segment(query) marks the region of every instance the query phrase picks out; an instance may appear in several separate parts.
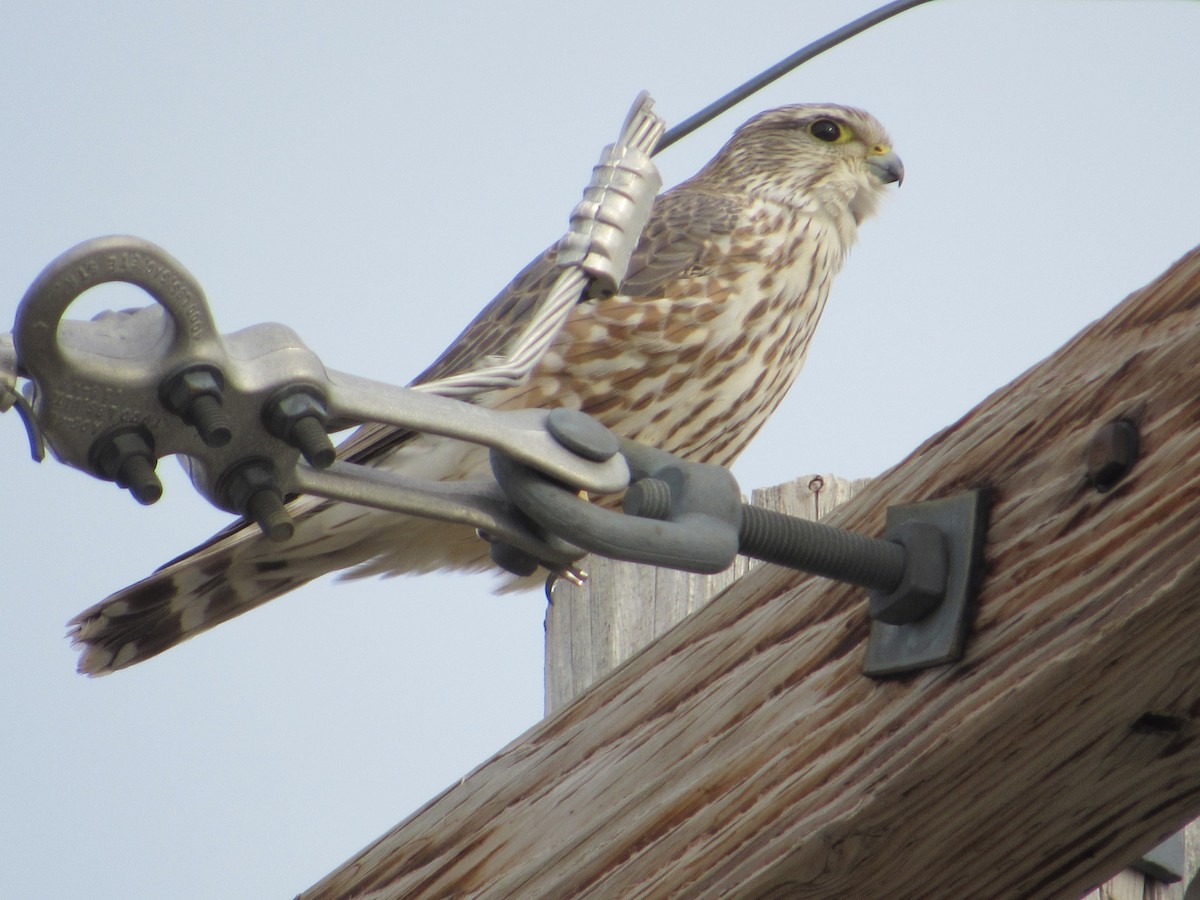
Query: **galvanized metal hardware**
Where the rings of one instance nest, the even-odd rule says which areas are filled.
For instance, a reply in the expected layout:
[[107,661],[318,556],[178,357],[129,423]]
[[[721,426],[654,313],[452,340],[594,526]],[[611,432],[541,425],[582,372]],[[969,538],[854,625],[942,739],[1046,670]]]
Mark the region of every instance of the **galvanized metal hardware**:
[[655,199],[662,185],[661,178],[650,160],[650,154],[665,129],[662,120],[648,115],[652,102],[648,94],[641,92],[622,127],[622,141],[604,148],[583,198],[571,215],[571,229],[559,244],[557,261],[560,266],[580,266],[591,277],[591,294],[603,296],[616,293],[626,273],[639,237],[649,219]]
[[[915,584],[924,581],[926,587],[944,578],[944,586],[937,601],[926,606],[921,598],[907,602],[893,594],[871,596],[872,629],[863,666],[864,673],[874,677],[894,676],[960,659],[975,611],[975,597],[982,575],[987,513],[987,493],[982,490],[972,490],[947,497],[888,508],[885,539],[901,542],[917,540],[906,547],[915,563],[912,571],[929,565],[929,570],[913,576]],[[939,552],[929,553],[930,543],[934,534],[941,538]]]
[[[977,493],[889,510],[888,534],[876,539],[742,504],[737,482],[723,467],[691,463],[659,450],[616,438],[595,420],[571,409],[496,411],[327,369],[293,332],[280,324],[257,325],[229,335],[218,334],[201,288],[181,265],[159,248],[136,237],[106,237],[83,243],[51,263],[21,301],[3,383],[10,395],[19,373],[32,381],[30,408],[57,459],[128,489],[140,503],[154,503],[163,492],[154,467],[163,456],[179,455],[198,490],[215,505],[256,521],[270,540],[286,541],[294,532],[284,498],[303,493],[472,526],[490,539],[494,561],[517,574],[530,575],[539,567],[578,580],[576,564],[586,552],[696,572],[722,572],[739,553],[869,588],[874,623],[865,672],[882,676],[951,660],[961,651],[982,539],[982,501]],[[372,421],[463,440],[490,447],[496,482],[431,482],[335,459],[326,430],[334,422],[341,426]],[[125,281],[144,288],[158,304],[81,323],[62,319],[72,301],[90,287],[110,281]],[[614,512],[581,499],[579,493],[616,494],[626,489],[626,513]]]
[[[734,476],[722,467],[692,463],[616,436],[583,413],[564,409],[495,411],[453,399],[455,395],[524,378],[544,353],[571,305],[585,298],[590,283],[602,293],[617,290],[659,184],[648,156],[664,127],[643,94],[627,119],[620,143],[607,149],[560,248],[561,276],[547,301],[497,365],[416,388],[402,388],[327,369],[289,327],[265,323],[227,335],[219,334],[202,290],[193,276],[164,250],[138,237],[114,236],[86,241],[58,257],[36,279],[19,305],[13,335],[0,335],[0,412],[16,405],[29,428],[35,460],[43,438],[60,461],[128,489],[139,503],[156,503],[163,491],[154,467],[163,456],[179,456],[198,491],[216,506],[254,520],[270,540],[287,541],[294,531],[285,498],[304,494],[468,525],[490,540],[497,565],[527,576],[541,568],[578,582],[583,576],[575,564],[587,553],[709,574],[727,569],[738,552],[869,588],[874,627],[867,674],[886,674],[954,658],[947,646],[960,648],[982,537],[981,501],[904,506],[881,540],[743,505]],[[495,481],[437,482],[338,460],[328,431],[373,422],[489,447]],[[82,322],[63,318],[82,292],[110,281],[141,287],[156,303]],[[580,495],[626,493],[624,515],[585,501]]]
[[302,384],[288,386],[266,403],[263,415],[264,423],[271,434],[299,450],[309,464],[318,468],[328,468],[336,459],[336,451],[327,431],[328,411],[325,401],[318,388]]
[[738,523],[740,516],[740,491],[730,471],[718,466],[686,462],[661,450],[620,439],[620,457],[628,462],[633,482],[649,477],[670,485],[672,510],[666,520],[647,519],[615,512],[586,501],[556,481],[500,453],[491,453],[492,468],[497,480],[514,504],[544,531],[562,536],[585,550],[611,558],[696,572],[715,573],[730,567],[738,552]]
[[626,119],[617,143],[606,148],[581,202],[572,213],[570,230],[559,243],[557,261],[562,270],[522,332],[505,349],[504,357],[482,368],[421,384],[418,389],[446,396],[471,395],[483,390],[515,386],[523,382],[548,349],[550,343],[575,305],[594,294],[613,294],[623,279],[662,182],[650,157],[665,129],[665,122],[653,112],[653,100],[644,91],[638,95]]
[[96,438],[89,451],[88,458],[91,473],[102,479],[111,481],[128,490],[139,503],[149,505],[161,498],[163,488],[155,472],[157,458],[154,450],[153,437],[143,425],[120,425],[106,431]]
[[[561,546],[533,538],[524,521],[507,510],[499,490],[480,500],[484,510],[463,509],[470,501],[441,485],[417,484],[376,471],[361,479],[366,490],[349,491],[338,477],[359,468],[342,462],[335,477],[320,478],[315,467],[332,463],[325,421],[349,424],[372,421],[477,442],[498,449],[579,490],[607,493],[622,490],[629,479],[623,458],[588,459],[562,445],[545,426],[550,413],[541,409],[502,414],[449,399],[329,371],[288,327],[268,323],[223,336],[217,333],[201,288],[181,265],[161,249],[136,237],[107,237],[85,242],[56,259],[35,281],[20,304],[13,336],[17,366],[33,383],[32,409],[54,453],[62,462],[129,488],[140,502],[153,503],[162,493],[153,467],[163,456],[180,455],[198,490],[219,507],[256,519],[272,539],[290,536],[281,498],[293,493],[357,494],[357,501],[419,514],[465,522],[512,539],[557,569],[572,555]],[[105,314],[90,322],[62,321],[69,304],[91,286],[119,280],[143,287],[158,304],[130,312]],[[219,389],[220,439],[213,440],[213,428],[196,427],[195,398],[207,396]],[[180,373],[208,372],[210,377],[180,389]],[[310,466],[298,465],[303,452]]]
[[16,353],[11,333],[0,335],[0,413],[15,408],[26,428],[29,439],[31,456],[37,463],[45,458],[45,442],[37,418],[27,397],[18,390],[18,369]]
[[[129,489],[140,503],[154,503],[163,492],[154,467],[162,456],[179,455],[198,490],[216,506],[253,518],[272,540],[287,540],[293,528],[282,498],[294,493],[310,493],[474,525],[492,539],[570,577],[581,550],[534,534],[497,488],[420,483],[335,461],[328,428],[373,421],[477,442],[502,451],[579,490],[606,493],[623,489],[628,471],[613,447],[607,455],[583,452],[588,428],[540,410],[501,415],[447,398],[522,382],[541,358],[572,307],[596,284],[602,294],[618,289],[662,181],[649,157],[666,127],[644,91],[634,102],[617,143],[606,149],[560,246],[560,277],[540,308],[496,364],[409,390],[328,371],[288,327],[268,323],[226,336],[218,334],[200,286],[188,271],[160,248],[138,238],[116,236],[85,242],[54,260],[33,283],[19,307],[13,337],[0,339],[0,412],[16,404],[27,426],[35,459],[40,457],[43,434],[59,460]],[[69,305],[88,288],[116,280],[143,288],[157,303],[139,310],[104,314],[89,323],[63,320]],[[18,377],[30,379],[28,398],[16,393]]]
[[220,447],[226,445],[232,437],[230,422],[221,404],[222,378],[221,373],[212,367],[201,365],[186,369],[165,380],[161,387],[161,399],[166,407],[177,414],[186,422],[194,426],[204,443],[211,447]]
[[595,462],[604,462],[615,456],[620,450],[620,445],[615,435],[590,416],[578,411],[564,408],[557,408],[550,411],[546,420],[546,426],[551,435],[562,445],[578,455]]
[[985,492],[969,491],[947,498],[889,508],[886,534],[881,540],[742,503],[737,483],[724,467],[687,462],[662,451],[622,439],[620,448],[630,467],[632,480],[625,496],[624,515],[587,503],[541,474],[493,452],[492,467],[498,481],[515,504],[546,532],[567,536],[581,548],[607,557],[703,573],[724,571],[738,553],[870,589],[869,614],[874,621],[864,666],[864,673],[878,678],[951,662],[960,657],[972,617],[974,596],[980,576],[986,516]]

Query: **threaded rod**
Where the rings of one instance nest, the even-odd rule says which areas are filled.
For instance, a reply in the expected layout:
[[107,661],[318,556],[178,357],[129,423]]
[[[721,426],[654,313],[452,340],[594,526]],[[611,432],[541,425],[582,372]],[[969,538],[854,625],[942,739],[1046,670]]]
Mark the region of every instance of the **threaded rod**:
[[232,427],[230,419],[217,396],[209,394],[201,394],[192,399],[187,412],[187,418],[194,426],[205,444],[210,447],[217,448],[226,446],[232,438]]
[[887,593],[896,589],[902,580],[906,563],[906,551],[901,545],[743,503],[738,550],[746,556]]

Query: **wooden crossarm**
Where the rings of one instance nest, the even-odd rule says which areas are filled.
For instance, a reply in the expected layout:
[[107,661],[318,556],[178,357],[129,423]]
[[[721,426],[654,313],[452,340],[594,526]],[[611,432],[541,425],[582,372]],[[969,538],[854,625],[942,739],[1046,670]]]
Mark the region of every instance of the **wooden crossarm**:
[[[882,532],[885,507],[988,485],[993,495],[978,616],[962,662],[895,680],[872,681],[859,672],[870,624],[863,591],[767,566],[757,568],[560,712],[538,725],[307,892],[303,898],[459,896],[582,897],[735,896],[821,898],[1073,898],[1200,812],[1200,258],[1200,249],[925,444],[834,513],[831,521],[872,535]],[[1085,479],[1087,446],[1099,428],[1122,416],[1137,422],[1142,454],[1131,474],[1105,494]]]

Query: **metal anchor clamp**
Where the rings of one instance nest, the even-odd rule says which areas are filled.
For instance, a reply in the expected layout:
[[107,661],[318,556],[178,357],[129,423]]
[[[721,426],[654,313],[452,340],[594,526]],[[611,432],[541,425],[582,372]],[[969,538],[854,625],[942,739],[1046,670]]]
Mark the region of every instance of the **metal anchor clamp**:
[[[88,240],[54,260],[32,285],[19,307],[13,341],[0,340],[0,403],[13,405],[17,377],[30,377],[34,390],[22,409],[61,461],[127,488],[140,503],[154,503],[163,491],[154,470],[159,457],[179,455],[199,491],[216,506],[256,520],[270,539],[287,540],[293,529],[283,498],[304,493],[473,526],[490,537],[497,564],[526,575],[540,566],[569,577],[585,552],[697,572],[721,572],[739,553],[867,587],[874,626],[864,671],[872,675],[892,674],[952,660],[962,653],[982,543],[984,507],[980,493],[890,509],[886,538],[871,538],[742,504],[734,476],[722,467],[689,463],[662,451],[616,438],[595,420],[570,410],[493,411],[451,399],[329,371],[290,329],[278,324],[258,325],[223,337],[217,333],[202,290],[187,270],[154,244],[130,236]],[[491,447],[496,482],[436,483],[335,459],[327,430],[367,422],[451,437]],[[67,308],[86,289],[112,280],[142,286],[158,304],[128,312],[105,314],[90,322],[63,321]],[[578,499],[577,491],[614,495],[627,488],[624,516]]]
[[[32,284],[18,308],[13,337],[22,372],[33,381],[32,405],[41,431],[59,460],[128,489],[140,503],[154,503],[163,491],[154,469],[160,457],[180,455],[198,489],[218,507],[256,519],[273,539],[287,539],[293,530],[282,503],[289,488],[283,474],[293,470],[303,450],[307,457],[330,461],[333,447],[323,429],[316,448],[285,434],[279,440],[261,426],[281,417],[277,392],[302,383],[321,395],[328,378],[323,366],[289,328],[268,324],[224,337],[218,334],[202,289],[189,272],[161,248],[135,237],[113,236],[84,242],[55,259]],[[131,311],[106,313],[87,323],[62,319],[71,303],[88,288],[115,280],[143,288],[158,304]]]
[[[603,493],[622,490],[629,479],[623,459],[585,460],[547,433],[544,409],[499,413],[457,401],[328,370],[289,327],[265,323],[226,336],[218,335],[202,290],[187,270],[160,248],[139,238],[116,236],[84,242],[53,261],[34,282],[19,306],[12,343],[0,342],[0,385],[6,398],[14,397],[17,374],[32,379],[31,408],[36,426],[60,461],[128,488],[141,503],[154,503],[163,491],[154,470],[160,457],[180,455],[198,490],[216,506],[255,519],[271,539],[286,540],[293,529],[282,500],[293,493],[308,493],[472,525],[527,551],[554,571],[564,571],[583,551],[535,533],[494,484],[452,485],[413,479],[344,462],[336,463],[326,429],[373,421],[494,446],[576,488]],[[158,303],[138,310],[104,314],[91,322],[63,320],[67,308],[84,290],[114,280],[141,286]]]
[[[699,572],[722,571],[741,553],[871,588],[874,630],[866,671],[879,675],[950,660],[961,652],[982,539],[982,503],[978,493],[931,514],[932,503],[889,510],[889,533],[880,541],[743,505],[732,474],[719,467],[687,463],[661,451],[617,439],[593,419],[569,410],[494,411],[445,397],[515,383],[529,375],[573,305],[589,292],[616,291],[660,184],[649,158],[663,131],[648,96],[640,95],[615,146],[607,148],[558,252],[562,273],[542,306],[497,364],[409,389],[328,370],[291,329],[274,323],[218,335],[202,290],[191,274],[161,248],[132,236],[88,240],[54,260],[32,284],[19,308],[13,336],[0,335],[0,411],[16,405],[29,430],[36,459],[43,437],[60,461],[126,488],[142,503],[154,503],[163,491],[154,469],[160,457],[178,455],[198,489],[212,504],[255,520],[271,540],[287,540],[294,531],[284,498],[303,493],[471,526],[490,537],[497,564],[530,575],[539,565],[570,578],[585,552]],[[496,482],[433,482],[337,459],[327,433],[369,421],[491,447]],[[140,286],[157,302],[143,309],[103,315],[89,322],[63,320],[68,307],[86,289],[115,280]],[[575,493],[615,494],[627,488],[624,516],[578,500]],[[19,378],[30,378],[28,397],[15,391]]]
[[[524,522],[495,522],[496,497],[470,498],[435,484],[382,484],[379,472],[364,481],[370,490],[352,490],[335,476],[321,481],[296,465],[301,456],[314,470],[332,467],[336,454],[327,434],[331,426],[379,422],[495,446],[582,489],[602,492],[623,489],[628,477],[622,459],[584,461],[546,434],[544,410],[503,416],[427,394],[471,393],[524,380],[543,354],[572,307],[593,287],[604,294],[618,288],[662,182],[649,157],[666,126],[645,91],[637,96],[616,143],[605,150],[562,243],[559,277],[553,290],[498,364],[420,386],[426,395],[328,371],[288,327],[264,324],[224,337],[218,334],[199,283],[164,250],[135,237],[111,237],[85,242],[54,260],[33,283],[19,307],[12,341],[0,336],[0,412],[16,404],[29,430],[36,459],[44,434],[59,460],[129,489],[140,503],[154,503],[163,491],[154,469],[161,456],[180,455],[200,492],[219,507],[255,518],[272,539],[286,540],[293,530],[282,499],[293,491],[348,493],[390,509],[399,509],[475,523],[481,506],[489,511],[483,518],[514,539],[561,562],[563,551],[531,540]],[[86,289],[116,280],[142,287],[159,304],[141,310],[107,314],[89,322],[62,321],[67,308]],[[19,375],[33,380],[30,400],[15,392]]]
[[870,591],[869,614],[874,621],[863,672],[877,678],[950,662],[960,657],[972,617],[985,532],[986,498],[982,491],[969,491],[947,498],[889,508],[886,535],[879,539],[744,504],[732,474],[722,467],[688,462],[662,451],[622,439],[620,449],[630,467],[632,481],[625,497],[625,516],[588,503],[533,470],[493,452],[491,462],[498,481],[515,504],[546,531],[565,536],[584,549],[607,557],[704,573],[722,572],[740,554],[865,587]]
[[[547,431],[547,411],[493,412],[447,398],[522,382],[541,358],[570,310],[592,290],[609,294],[619,286],[661,183],[650,156],[665,127],[645,92],[636,98],[616,144],[606,148],[561,243],[558,279],[521,332],[492,364],[407,390],[327,370],[288,327],[265,324],[226,336],[218,335],[200,286],[182,266],[160,248],[134,237],[111,237],[85,242],[57,258],[36,280],[20,304],[14,336],[0,336],[0,412],[16,405],[29,431],[34,457],[41,459],[43,436],[61,461],[129,489],[138,502],[154,503],[163,491],[154,469],[159,457],[179,455],[199,492],[216,505],[255,520],[271,540],[288,540],[294,529],[283,498],[306,493],[475,526],[502,545],[570,578],[583,551],[533,528],[493,483],[449,484],[415,479],[337,460],[327,432],[370,421],[495,447],[575,488],[603,494],[624,489],[629,477],[622,457],[586,458],[566,448]],[[67,308],[84,290],[114,280],[141,286],[158,304],[144,309],[101,316],[91,322],[62,321]],[[15,390],[20,377],[31,378],[28,398]]]

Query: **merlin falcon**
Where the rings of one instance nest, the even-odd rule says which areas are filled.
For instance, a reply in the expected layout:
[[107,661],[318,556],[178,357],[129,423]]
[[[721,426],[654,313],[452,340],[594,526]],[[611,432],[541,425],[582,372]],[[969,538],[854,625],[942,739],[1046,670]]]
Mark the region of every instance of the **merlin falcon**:
[[[494,409],[569,407],[587,412],[615,432],[695,461],[730,465],[778,406],[799,372],[834,278],[857,236],[858,225],[875,212],[889,184],[901,182],[904,170],[881,123],[864,111],[839,105],[813,104],[775,108],[748,120],[698,174],[658,197],[619,294],[578,303],[543,358],[523,385],[479,392],[469,401]],[[115,593],[69,622],[70,636],[81,651],[79,671],[97,676],[132,665],[334,570],[350,578],[492,567],[488,545],[469,528],[313,497],[298,497],[288,504],[297,526],[290,542],[270,543],[254,525],[241,520],[132,586]],[[413,384],[418,384],[477,369],[487,358],[500,357],[556,279],[555,248],[551,248],[522,271]],[[432,480],[490,478],[485,448],[380,425],[366,425],[337,448],[341,459]]]

